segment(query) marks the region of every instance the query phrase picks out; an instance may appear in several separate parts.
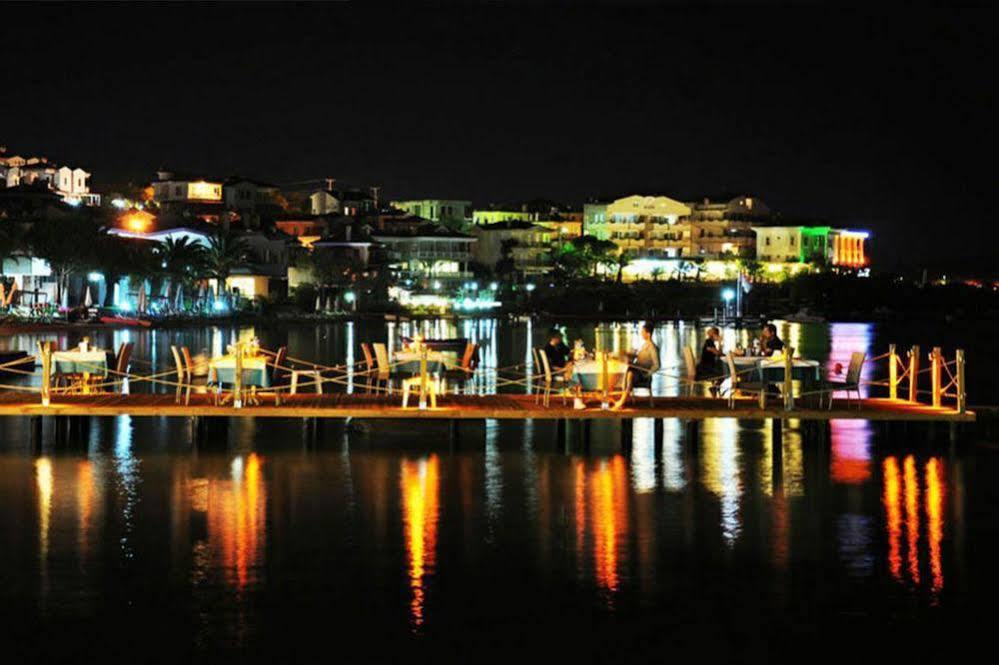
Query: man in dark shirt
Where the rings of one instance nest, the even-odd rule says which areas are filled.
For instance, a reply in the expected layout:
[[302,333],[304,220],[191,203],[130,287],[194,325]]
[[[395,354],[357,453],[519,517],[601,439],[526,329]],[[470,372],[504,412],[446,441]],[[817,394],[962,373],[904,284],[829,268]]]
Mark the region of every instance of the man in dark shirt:
[[721,360],[723,354],[720,330],[716,327],[712,327],[707,330],[707,335],[701,350],[701,355],[696,369],[698,378],[703,379],[707,379],[716,378],[722,375]]
[[772,324],[766,324],[763,329],[761,337],[761,355],[771,357],[776,351],[783,351],[785,345],[783,341],[778,337],[776,325]]
[[561,332],[554,330],[550,333],[549,344],[544,348],[544,352],[547,356],[549,365],[552,371],[562,371],[569,363],[570,355],[570,349],[564,342]]

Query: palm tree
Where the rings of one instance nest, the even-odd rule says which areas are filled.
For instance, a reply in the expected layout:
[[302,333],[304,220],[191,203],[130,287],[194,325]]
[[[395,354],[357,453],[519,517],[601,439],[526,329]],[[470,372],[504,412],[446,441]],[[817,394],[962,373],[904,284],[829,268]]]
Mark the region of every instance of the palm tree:
[[205,261],[205,248],[186,235],[179,238],[171,237],[160,243],[154,250],[161,272],[169,279],[166,295],[169,299],[176,288],[184,285],[197,278],[201,272]]
[[217,280],[219,290],[224,292],[226,281],[234,268],[250,260],[250,250],[245,241],[230,231],[219,230],[209,238],[207,248],[204,253],[204,264],[207,274]]

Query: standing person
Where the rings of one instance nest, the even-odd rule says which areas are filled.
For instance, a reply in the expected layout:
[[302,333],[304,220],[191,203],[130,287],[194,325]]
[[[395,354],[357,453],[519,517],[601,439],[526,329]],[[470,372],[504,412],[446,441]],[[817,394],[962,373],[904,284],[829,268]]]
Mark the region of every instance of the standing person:
[[761,355],[769,357],[778,351],[783,351],[785,346],[784,342],[778,337],[777,329],[774,324],[769,323],[764,326],[760,339]]
[[660,368],[660,350],[653,340],[654,326],[652,322],[646,322],[641,328],[642,346],[637,350],[633,351],[629,358],[630,367],[625,378],[625,389],[619,401],[614,405],[614,409],[621,408],[635,386],[648,388],[651,393],[651,385],[652,377]]

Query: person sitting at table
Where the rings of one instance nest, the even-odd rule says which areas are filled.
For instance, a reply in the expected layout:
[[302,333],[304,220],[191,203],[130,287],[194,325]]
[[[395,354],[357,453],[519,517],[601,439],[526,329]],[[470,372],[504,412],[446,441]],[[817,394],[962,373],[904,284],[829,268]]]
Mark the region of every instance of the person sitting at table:
[[635,387],[645,387],[651,392],[651,385],[652,377],[660,368],[660,350],[653,340],[654,326],[651,322],[647,322],[641,327],[642,347],[632,352],[629,357],[629,367],[625,380],[625,389],[614,408],[621,408]]
[[776,327],[773,323],[764,325],[760,340],[761,355],[768,357],[779,351],[783,351],[785,344],[778,336]]
[[543,349],[548,361],[549,366],[553,372],[566,372],[571,363],[571,353],[569,348],[565,343],[561,332],[554,328],[550,333],[548,345]]

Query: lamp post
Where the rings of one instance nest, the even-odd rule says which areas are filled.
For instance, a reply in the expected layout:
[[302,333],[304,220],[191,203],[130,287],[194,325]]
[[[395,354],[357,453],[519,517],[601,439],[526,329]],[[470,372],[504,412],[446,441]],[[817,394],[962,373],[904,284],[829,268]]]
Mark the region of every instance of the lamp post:
[[724,301],[725,305],[725,315],[728,319],[730,315],[730,305],[735,296],[735,291],[731,288],[727,288],[722,291],[722,297]]

